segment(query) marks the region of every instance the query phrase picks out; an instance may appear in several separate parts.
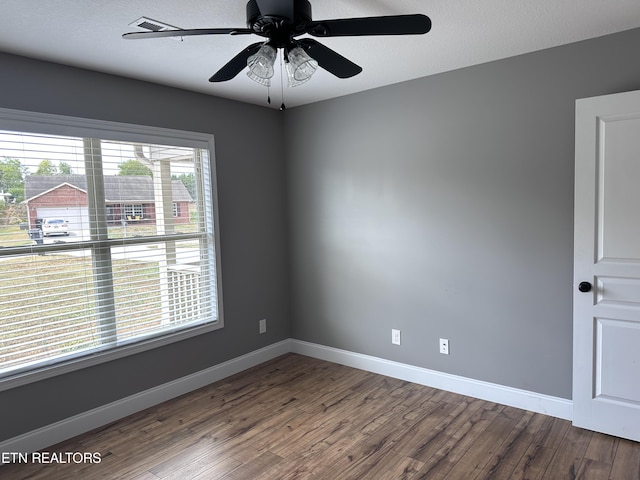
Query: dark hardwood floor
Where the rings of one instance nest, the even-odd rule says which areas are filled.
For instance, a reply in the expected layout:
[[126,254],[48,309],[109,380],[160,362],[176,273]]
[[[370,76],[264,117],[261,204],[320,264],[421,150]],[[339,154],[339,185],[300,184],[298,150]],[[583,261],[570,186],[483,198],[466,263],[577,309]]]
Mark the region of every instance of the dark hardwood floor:
[[101,463],[10,464],[0,467],[2,480],[27,479],[109,479],[146,480],[169,479],[272,480],[411,479],[446,480],[503,479],[640,479],[640,444],[572,427],[568,421],[434,389],[298,355],[292,353],[45,450],[50,453],[99,452]]

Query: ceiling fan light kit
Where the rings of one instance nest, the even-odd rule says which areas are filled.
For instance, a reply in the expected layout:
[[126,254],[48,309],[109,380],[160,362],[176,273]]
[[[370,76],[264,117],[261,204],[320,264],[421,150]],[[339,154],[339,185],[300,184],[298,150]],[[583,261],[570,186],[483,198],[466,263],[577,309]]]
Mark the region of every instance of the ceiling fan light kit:
[[277,50],[267,43],[262,45],[258,51],[258,52],[248,57],[247,64],[249,70],[247,74],[250,78],[258,83],[268,87],[271,83],[271,78],[274,74],[274,68],[273,68],[277,54]]
[[267,40],[246,47],[212,76],[209,82],[219,82],[231,80],[245,68],[249,68],[248,77],[262,85],[270,86],[278,50],[282,50],[289,86],[296,86],[306,82],[319,67],[339,78],[350,78],[360,73],[363,68],[310,37],[298,38],[304,35],[316,37],[403,35],[425,34],[431,30],[431,20],[426,15],[418,14],[338,19],[313,21],[309,0],[249,0],[246,6],[247,17],[246,28],[165,29],[160,31],[127,33],[122,36],[126,39],[136,39],[206,35],[257,35]]
[[301,47],[297,46],[290,50],[286,50],[285,61],[285,67],[287,72],[288,82],[288,86],[293,87],[300,85],[308,81],[318,68],[318,62],[311,58]]

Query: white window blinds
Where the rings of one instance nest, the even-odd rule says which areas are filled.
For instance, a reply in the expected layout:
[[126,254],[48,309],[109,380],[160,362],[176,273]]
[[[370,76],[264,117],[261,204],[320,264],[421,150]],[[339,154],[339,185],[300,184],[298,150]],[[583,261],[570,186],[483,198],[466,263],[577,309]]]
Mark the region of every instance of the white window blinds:
[[81,136],[76,137],[0,130],[0,378],[160,338],[200,326],[219,324],[218,286],[216,274],[212,180],[208,149]]

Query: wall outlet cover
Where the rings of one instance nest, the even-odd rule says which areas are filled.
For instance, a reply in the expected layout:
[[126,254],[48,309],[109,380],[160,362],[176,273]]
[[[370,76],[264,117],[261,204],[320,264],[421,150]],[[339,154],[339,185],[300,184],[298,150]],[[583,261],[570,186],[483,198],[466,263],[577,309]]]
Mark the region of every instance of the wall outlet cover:
[[439,350],[441,354],[445,354],[448,355],[449,353],[449,340],[447,339],[440,338],[439,341]]

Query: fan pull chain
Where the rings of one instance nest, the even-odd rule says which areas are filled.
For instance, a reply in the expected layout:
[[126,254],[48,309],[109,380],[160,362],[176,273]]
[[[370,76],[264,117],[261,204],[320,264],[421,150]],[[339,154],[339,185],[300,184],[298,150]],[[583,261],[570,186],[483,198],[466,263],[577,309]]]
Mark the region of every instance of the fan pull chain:
[[267,90],[268,94],[267,98],[267,102],[270,106],[271,102],[270,91],[270,86],[267,86]]
[[281,111],[284,111],[286,108],[284,101],[284,97],[283,76],[283,63],[282,58],[284,54],[284,49],[282,50],[282,54],[280,57],[281,85],[281,94],[282,102],[280,108]]

